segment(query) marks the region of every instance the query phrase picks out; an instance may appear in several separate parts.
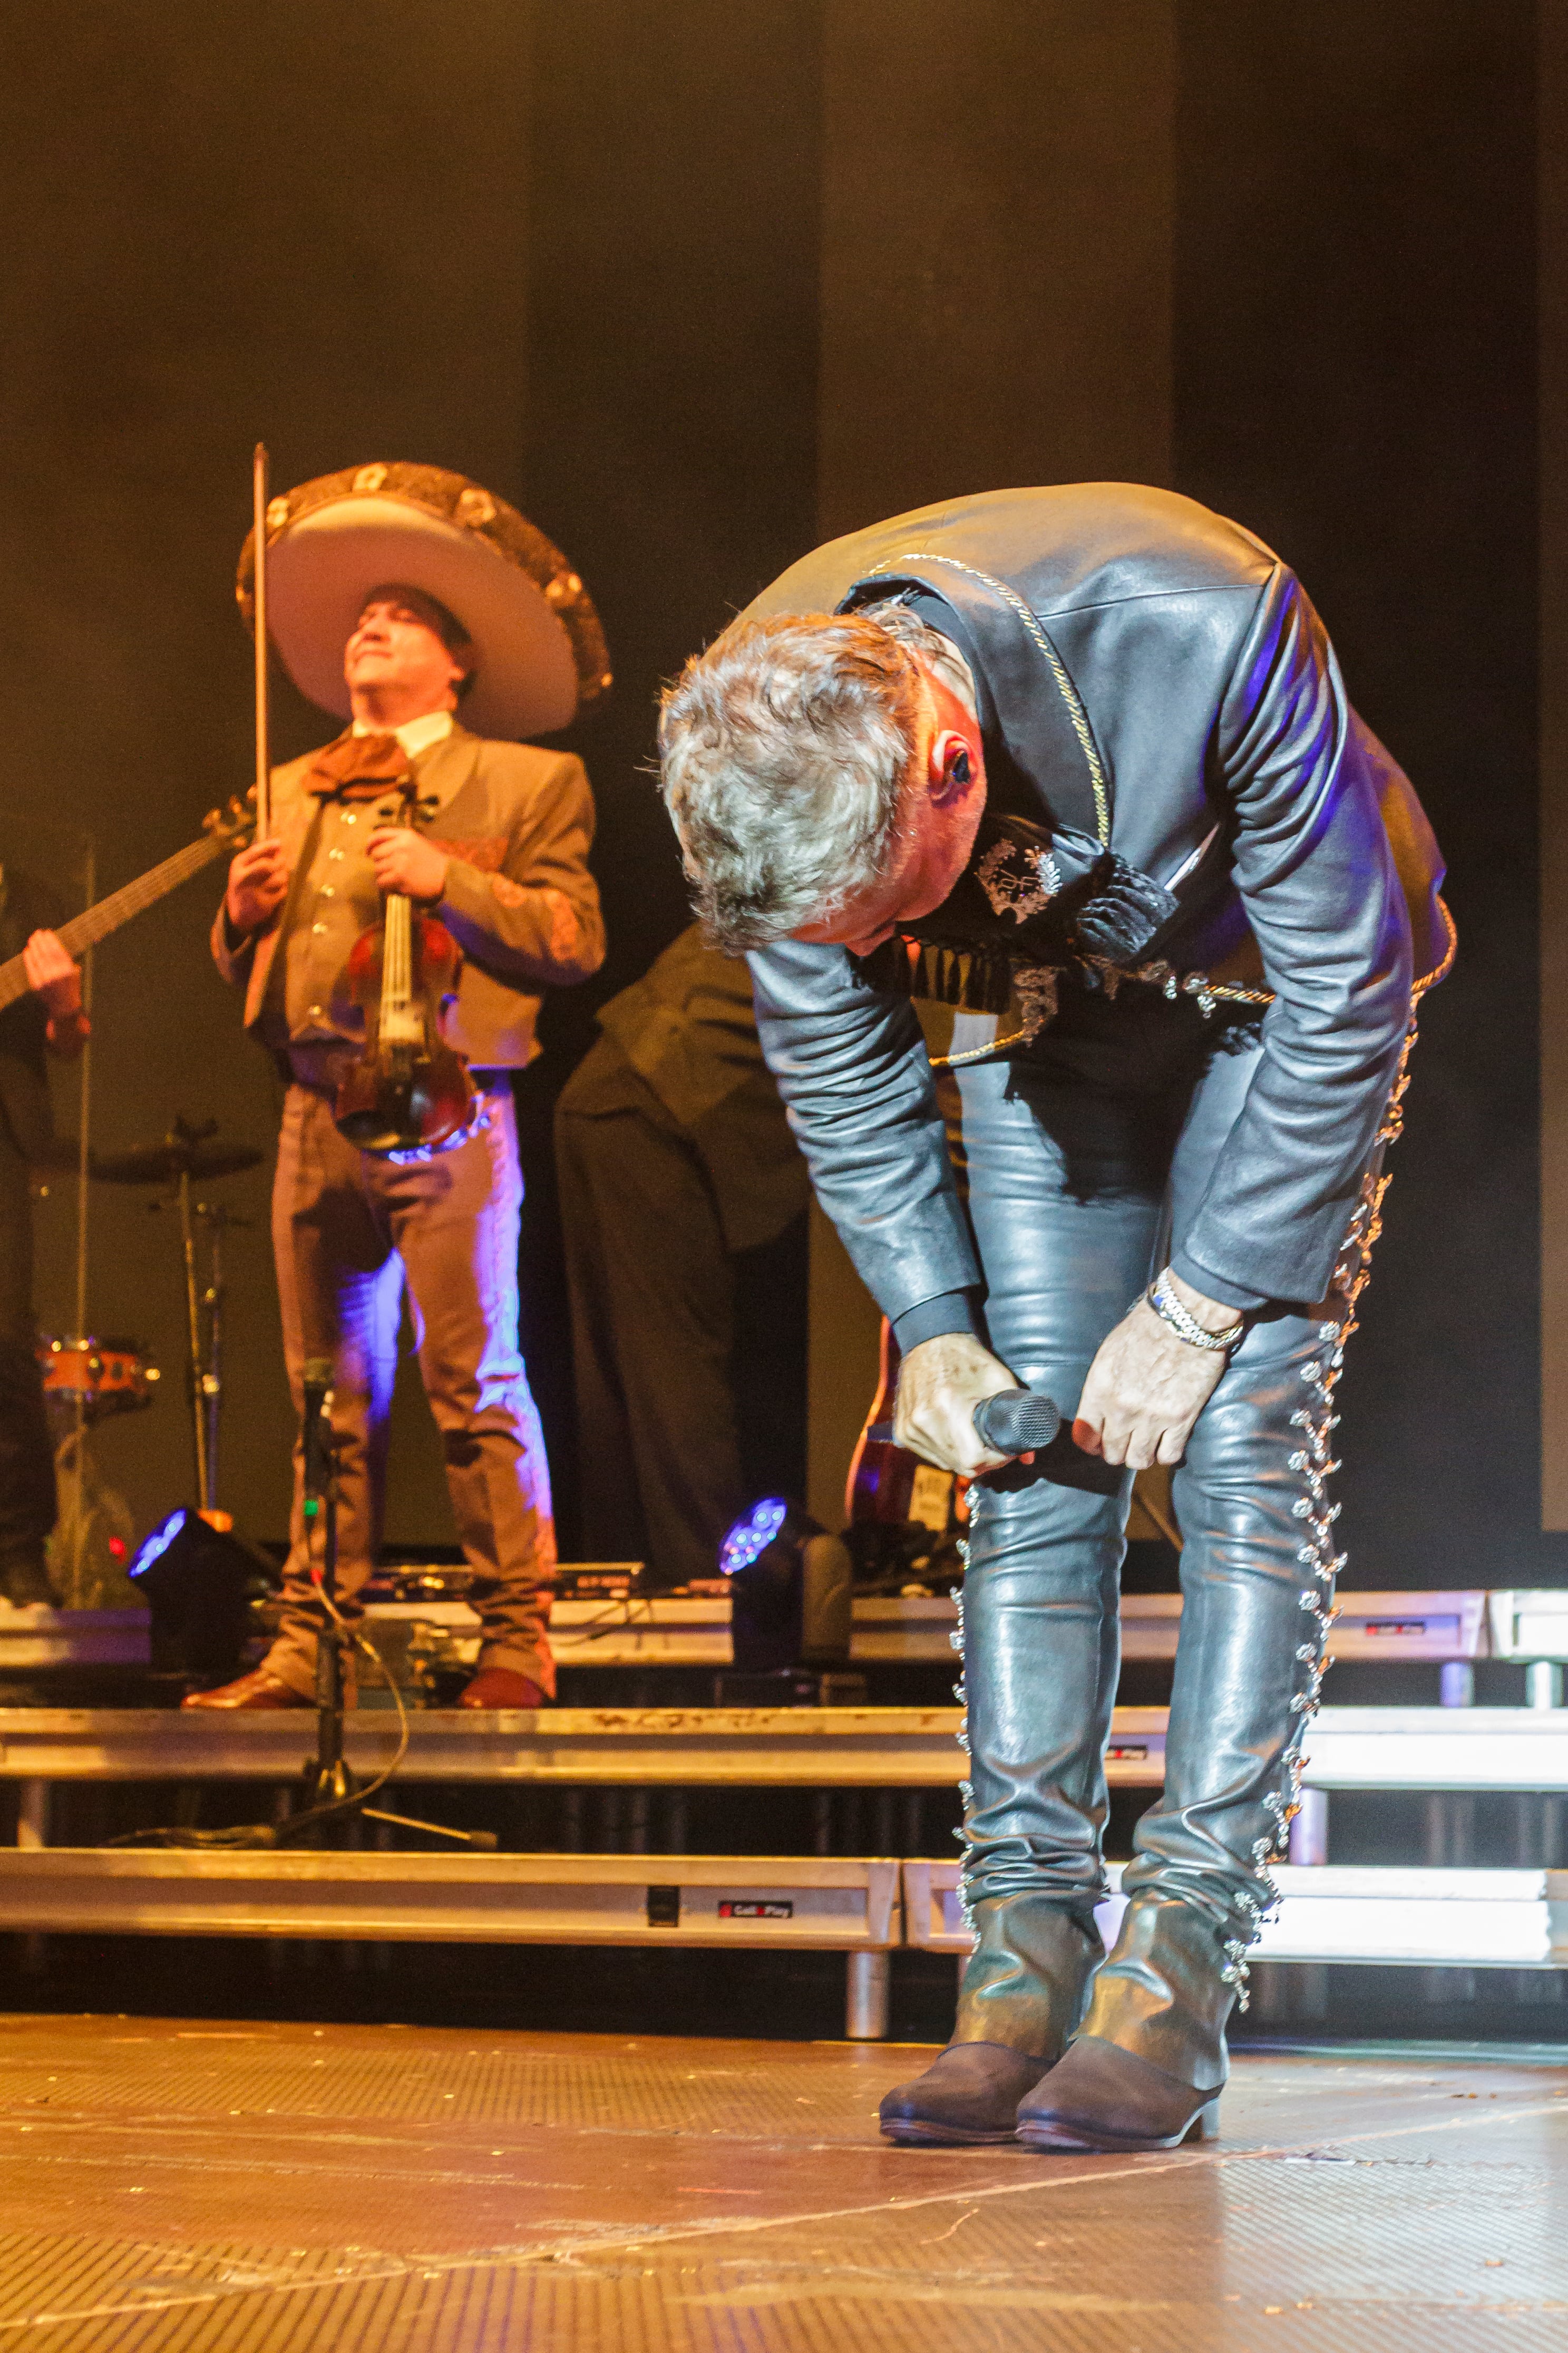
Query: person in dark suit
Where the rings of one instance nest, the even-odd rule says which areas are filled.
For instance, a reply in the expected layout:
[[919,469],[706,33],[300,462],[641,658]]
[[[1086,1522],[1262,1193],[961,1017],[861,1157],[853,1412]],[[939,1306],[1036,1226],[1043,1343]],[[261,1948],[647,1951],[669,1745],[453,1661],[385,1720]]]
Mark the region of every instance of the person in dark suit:
[[30,1169],[48,1160],[53,1134],[46,1056],[73,1059],[79,1054],[90,1027],[82,1008],[80,973],[56,934],[62,911],[47,886],[8,865],[0,869],[0,962],[22,955],[31,992],[0,1013],[0,1595],[16,1607],[52,1601],[44,1555],[58,1514],[53,1449],[45,1414],[33,1304],[33,1250]]
[[[817,1192],[903,1348],[896,1424],[900,1442],[975,1483],[963,1624],[968,1739],[963,1896],[976,1933],[950,2049],[882,2105],[893,2139],[1126,2150],[1170,2147],[1211,2125],[1226,2069],[1225,2033],[1293,1810],[1341,1565],[1329,1496],[1335,1386],[1380,1220],[1383,1152],[1398,1130],[1415,1001],[1452,955],[1439,853],[1409,782],[1352,708],[1325,630],[1291,570],[1252,534],[1184,498],[1131,484],[1103,483],[984,492],[895,518],[816,550],[777,580],[670,689],[661,723],[664,789],[711,937],[751,953],[761,1037]],[[1173,1465],[1184,1601],[1161,1798],[1138,1825],[1115,1949],[1102,1954],[1104,1750],[1117,1684],[1117,1588],[1133,1472]],[[1037,1458],[1009,1463],[977,1436],[975,1405],[1019,1383],[1058,1399],[1073,1431]],[[969,1188],[960,1202],[914,997],[947,1008]]]
[[[780,1291],[767,1253],[805,1214],[809,1190],[806,1171],[758,1040],[748,965],[709,948],[695,924],[680,934],[640,980],[611,999],[597,1016],[603,1034],[563,1089],[556,1112],[556,1150],[570,1293],[585,1547],[591,1559],[647,1558],[655,1581],[666,1587],[715,1575],[720,1539],[746,1504],[744,1421],[737,1391],[737,1325],[760,1282]],[[774,1359],[803,1353],[804,1300],[798,1281],[767,1319]]]

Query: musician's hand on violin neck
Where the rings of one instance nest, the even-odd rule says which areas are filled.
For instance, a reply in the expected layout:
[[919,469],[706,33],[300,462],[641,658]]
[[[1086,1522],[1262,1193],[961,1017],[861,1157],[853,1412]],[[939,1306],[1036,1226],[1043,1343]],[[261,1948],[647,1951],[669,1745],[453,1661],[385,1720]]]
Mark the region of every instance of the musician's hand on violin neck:
[[420,834],[407,828],[379,826],[370,834],[367,850],[381,891],[395,892],[418,902],[435,902],[445,893],[448,859]]
[[257,842],[238,853],[230,865],[225,904],[228,923],[235,933],[247,935],[263,929],[284,901],[289,882],[289,868],[283,847],[275,838]]

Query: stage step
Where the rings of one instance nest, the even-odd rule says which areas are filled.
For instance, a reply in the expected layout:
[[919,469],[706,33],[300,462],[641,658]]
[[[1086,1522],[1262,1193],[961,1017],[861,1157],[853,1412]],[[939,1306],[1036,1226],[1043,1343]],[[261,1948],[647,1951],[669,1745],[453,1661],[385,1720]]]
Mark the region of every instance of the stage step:
[[[1331,1647],[1338,1659],[1445,1662],[1495,1656],[1528,1659],[1568,1656],[1568,1593],[1458,1589],[1401,1592],[1342,1592]],[[567,1599],[555,1601],[551,1622],[552,1646],[561,1665],[724,1668],[731,1664],[730,1605],[726,1596],[705,1598]],[[149,1618],[144,1609],[84,1611],[0,1607],[0,1673],[117,1665],[145,1668],[149,1660]],[[864,1596],[855,1599],[851,1660],[861,1663],[942,1663],[950,1658],[957,1609],[947,1596]],[[416,1627],[435,1630],[453,1664],[476,1658],[479,1622],[463,1600],[435,1599],[372,1605],[367,1613],[372,1638],[384,1641],[394,1672],[400,1672]],[[1121,1603],[1121,1656],[1131,1661],[1170,1660],[1175,1655],[1182,1605],[1179,1594],[1127,1595]]]
[[888,1951],[902,1943],[900,1863],[893,1859],[143,1850],[58,1848],[0,1852],[0,1930],[59,1934],[251,1936],[263,1938],[558,1945],[674,1945],[746,1949],[843,1950],[849,1957],[846,2033],[856,2039],[879,2039],[887,2032]]
[[[1283,1900],[1249,1957],[1269,1962],[1568,1968],[1568,1871],[1444,1869],[1345,1866],[1294,1867],[1281,1864],[1271,1873]],[[973,1940],[963,1917],[956,1862],[910,1860],[902,1866],[907,1941],[916,1948],[963,1954]],[[1108,1946],[1114,1938],[1126,1903],[1121,1893],[1121,1865],[1109,1868],[1112,1892],[1096,1915]]]
[[[408,1781],[606,1785],[932,1788],[959,1783],[967,1768],[957,1737],[963,1720],[958,1708],[853,1707],[814,1709],[551,1709],[535,1712],[415,1711],[401,1778]],[[296,1779],[315,1732],[310,1713],[0,1708],[0,1781],[240,1781],[284,1784]],[[1568,1708],[1327,1707],[1309,1725],[1304,1780],[1308,1790],[1568,1791]],[[1163,1779],[1166,1710],[1122,1707],[1114,1714],[1107,1777],[1112,1787],[1158,1787]],[[349,1716],[346,1748],[354,1768],[366,1776],[391,1762],[398,1742],[395,1716],[381,1708]]]

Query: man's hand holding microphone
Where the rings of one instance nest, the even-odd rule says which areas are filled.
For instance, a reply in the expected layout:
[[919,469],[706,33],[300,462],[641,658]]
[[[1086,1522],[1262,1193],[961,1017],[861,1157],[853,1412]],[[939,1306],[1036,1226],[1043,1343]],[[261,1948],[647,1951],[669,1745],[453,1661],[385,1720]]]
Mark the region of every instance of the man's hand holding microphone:
[[[1159,1309],[1142,1297],[1100,1345],[1083,1387],[1072,1424],[1072,1440],[1082,1451],[1113,1465],[1140,1469],[1181,1461],[1193,1428],[1222,1376],[1241,1327],[1234,1310],[1214,1302],[1165,1270],[1154,1289],[1173,1295],[1174,1312],[1198,1329],[1199,1339],[1188,1338],[1171,1319],[1172,1298]],[[1051,1403],[1022,1389],[1012,1371],[973,1335],[958,1331],[917,1343],[901,1363],[892,1437],[899,1445],[960,1476],[973,1477],[1015,1460],[1027,1461],[1056,1434],[1056,1423],[1040,1411]]]

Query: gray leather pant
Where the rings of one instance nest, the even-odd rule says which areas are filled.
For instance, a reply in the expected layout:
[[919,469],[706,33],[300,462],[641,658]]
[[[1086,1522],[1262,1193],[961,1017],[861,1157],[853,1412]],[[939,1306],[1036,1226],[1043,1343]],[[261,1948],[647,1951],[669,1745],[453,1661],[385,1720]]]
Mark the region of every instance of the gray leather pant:
[[[963,1634],[972,1779],[966,1794],[965,1888],[979,1937],[961,2000],[956,2040],[1002,2042],[1053,2059],[1079,2023],[1202,2087],[1224,2081],[1224,2030],[1295,1789],[1301,1732],[1316,1696],[1337,1563],[1324,1485],[1332,1388],[1350,1310],[1339,1293],[1315,1312],[1267,1311],[1249,1327],[1195,1428],[1173,1490],[1181,1529],[1183,1609],[1162,1797],[1137,1826],[1124,1928],[1081,2016],[1100,1947],[1092,1913],[1106,1886],[1100,1846],[1108,1805],[1103,1760],[1119,1674],[1119,1580],[1132,1477],[1081,1456],[1064,1436],[1032,1469],[1020,1465],[975,1488]],[[1023,1382],[1053,1396],[1069,1418],[1097,1349],[1158,1267],[1203,1191],[1256,1066],[1257,1048],[1243,1033],[1171,1083],[1098,1092],[1077,1071],[1028,1063],[977,1066],[957,1073],[971,1213],[986,1278],[990,1344]],[[1375,1202],[1356,1211],[1335,1282],[1352,1286],[1375,1227]]]

